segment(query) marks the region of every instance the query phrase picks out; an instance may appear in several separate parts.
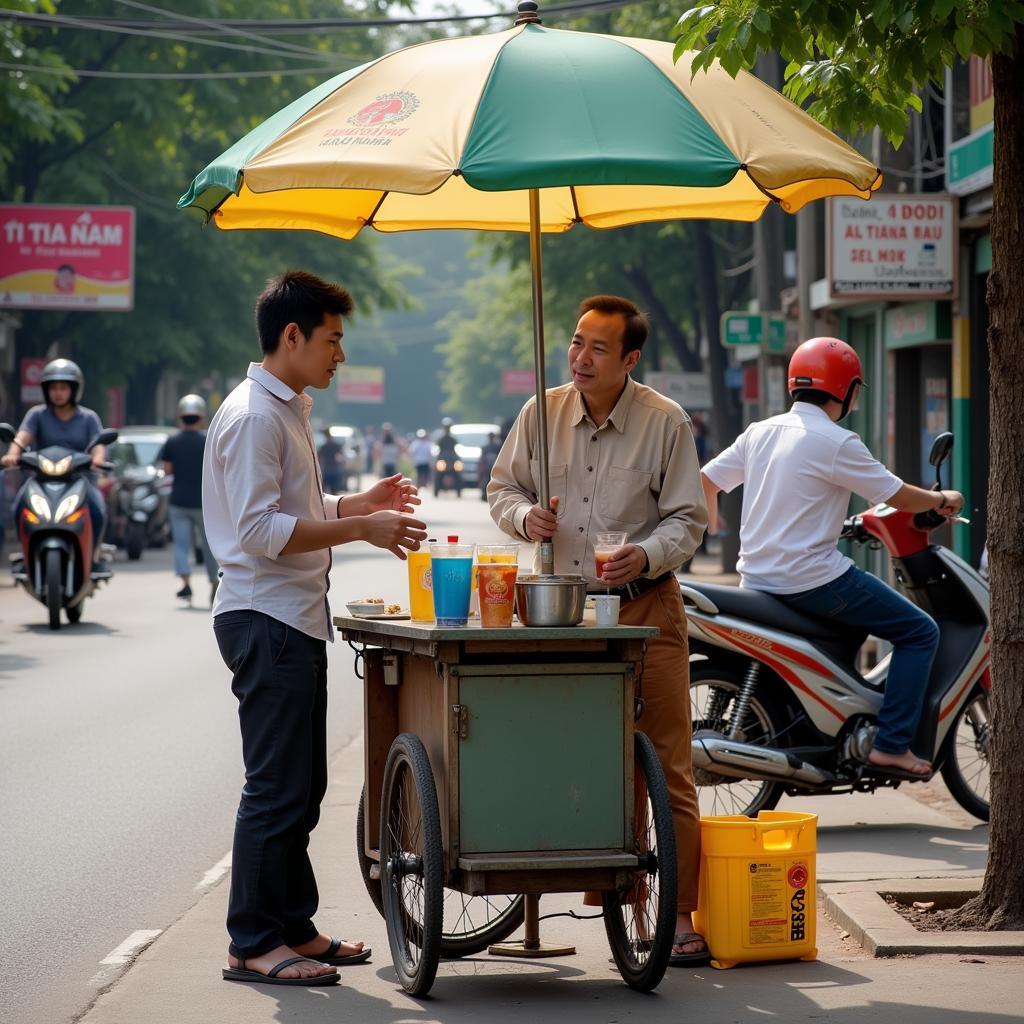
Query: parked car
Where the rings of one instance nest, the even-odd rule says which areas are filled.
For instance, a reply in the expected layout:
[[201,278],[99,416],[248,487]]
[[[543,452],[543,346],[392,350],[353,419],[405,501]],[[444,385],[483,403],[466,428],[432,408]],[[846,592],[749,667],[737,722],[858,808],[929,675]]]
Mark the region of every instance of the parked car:
[[114,473],[119,483],[117,514],[111,519],[109,540],[124,548],[130,560],[138,560],[146,547],[162,547],[170,540],[169,499],[172,478],[166,475],[158,457],[165,442],[172,432],[168,427],[124,427],[119,433],[119,439],[108,450],[108,459],[115,466]]

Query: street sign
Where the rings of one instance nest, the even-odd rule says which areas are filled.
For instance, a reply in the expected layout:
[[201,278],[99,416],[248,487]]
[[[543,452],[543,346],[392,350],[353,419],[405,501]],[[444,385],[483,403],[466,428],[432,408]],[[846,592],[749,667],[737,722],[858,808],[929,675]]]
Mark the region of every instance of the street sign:
[[724,346],[757,345],[764,345],[767,351],[780,353],[785,350],[786,334],[786,320],[779,312],[752,313],[741,311],[725,311],[721,317],[721,341]]
[[356,366],[347,364],[339,369],[339,377],[336,389],[336,397],[339,402],[370,404],[379,404],[384,401],[385,369],[379,366]]
[[658,371],[650,371],[645,374],[644,383],[656,391],[678,403],[684,410],[709,410],[712,406],[710,381],[704,373],[682,373]]

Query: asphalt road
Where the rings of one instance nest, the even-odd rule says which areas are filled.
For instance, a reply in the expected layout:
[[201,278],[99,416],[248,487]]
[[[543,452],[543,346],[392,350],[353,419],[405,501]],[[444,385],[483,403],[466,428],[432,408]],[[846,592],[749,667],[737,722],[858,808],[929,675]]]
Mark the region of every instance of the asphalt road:
[[[147,551],[140,562],[115,561],[116,578],[87,603],[82,622],[50,632],[43,607],[0,576],[0,962],[0,1020],[13,1024],[72,1021],[83,1014],[117,963],[109,964],[141,933],[168,929],[224,873],[242,775],[234,699],[212,635],[204,573],[193,576],[196,606],[186,610],[173,596],[177,588],[169,551]],[[373,594],[407,604],[405,564],[363,544],[335,550],[331,597],[339,610],[344,600]],[[339,751],[361,729],[361,698],[348,649],[340,644],[331,655],[330,748]],[[475,490],[461,498],[427,499],[423,511],[434,536],[455,533],[480,543],[501,540]]]

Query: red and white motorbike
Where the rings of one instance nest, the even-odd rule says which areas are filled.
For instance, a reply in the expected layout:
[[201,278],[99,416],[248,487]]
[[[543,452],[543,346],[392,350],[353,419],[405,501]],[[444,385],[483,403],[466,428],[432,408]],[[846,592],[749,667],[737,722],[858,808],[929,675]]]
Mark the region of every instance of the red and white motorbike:
[[[874,740],[890,655],[862,675],[856,657],[867,635],[800,612],[769,594],[736,587],[697,583],[690,576],[681,589],[687,608],[690,655],[694,771],[703,814],[750,814],[774,807],[782,795],[870,792],[905,780],[866,762]],[[989,702],[991,641],[988,585],[970,565],[947,548],[930,544],[930,534],[948,521],[934,512],[911,514],[881,505],[845,521],[843,538],[888,549],[900,591],[935,619],[941,634],[913,750],[934,763],[955,799],[971,814],[988,821],[990,736]],[[941,487],[941,466],[952,450],[953,434],[938,436],[929,456]]]

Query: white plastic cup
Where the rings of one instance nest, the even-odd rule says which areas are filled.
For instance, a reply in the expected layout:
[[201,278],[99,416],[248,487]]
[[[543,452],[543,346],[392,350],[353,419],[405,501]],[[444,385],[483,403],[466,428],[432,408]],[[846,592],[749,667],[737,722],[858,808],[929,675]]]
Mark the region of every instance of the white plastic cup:
[[595,621],[597,626],[609,627],[618,625],[619,617],[620,597],[616,595],[598,595],[593,596],[595,612]]

